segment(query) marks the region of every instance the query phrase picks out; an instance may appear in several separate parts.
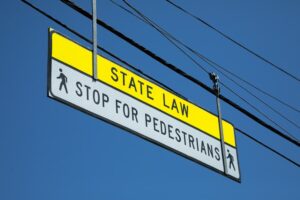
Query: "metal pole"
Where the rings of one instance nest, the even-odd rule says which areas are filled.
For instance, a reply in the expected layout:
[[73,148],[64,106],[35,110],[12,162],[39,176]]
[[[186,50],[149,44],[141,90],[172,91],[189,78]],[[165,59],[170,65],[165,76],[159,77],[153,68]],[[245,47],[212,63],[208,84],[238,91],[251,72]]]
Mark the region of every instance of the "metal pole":
[[92,7],[93,23],[92,27],[93,29],[93,78],[95,82],[97,79],[97,11],[96,0],[92,0]]
[[210,73],[210,78],[213,82],[214,84],[213,88],[215,92],[216,96],[216,100],[218,113],[218,120],[220,135],[221,146],[222,154],[224,168],[224,172],[227,176],[228,172],[227,165],[226,155],[225,146],[223,130],[222,120],[222,116],[220,102],[220,97],[219,99],[220,92],[219,81],[219,77],[214,73]]

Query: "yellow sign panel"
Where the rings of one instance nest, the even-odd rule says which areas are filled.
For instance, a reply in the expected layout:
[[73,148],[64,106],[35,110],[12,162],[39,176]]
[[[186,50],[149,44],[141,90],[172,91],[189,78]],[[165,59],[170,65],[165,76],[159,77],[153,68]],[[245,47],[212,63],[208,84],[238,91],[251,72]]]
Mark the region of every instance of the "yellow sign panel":
[[[98,56],[98,79],[103,82],[161,111],[218,139],[220,139],[218,121],[218,117],[188,101],[181,98],[174,94],[127,69],[99,55]],[[78,70],[91,76],[92,76],[92,52],[84,47],[53,31],[52,36],[52,53],[51,57],[76,68]],[[224,132],[224,142],[236,148],[236,145],[233,125],[224,120],[222,121]]]

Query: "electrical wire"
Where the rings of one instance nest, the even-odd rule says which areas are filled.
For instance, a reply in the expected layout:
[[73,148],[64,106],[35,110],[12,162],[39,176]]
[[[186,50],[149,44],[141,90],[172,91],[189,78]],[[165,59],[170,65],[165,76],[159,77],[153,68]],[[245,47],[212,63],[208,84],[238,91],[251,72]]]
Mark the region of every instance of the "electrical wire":
[[[272,99],[276,101],[290,109],[300,114],[300,109],[295,108],[295,107],[290,105],[282,100],[258,87],[259,86],[256,86],[250,82],[244,79],[232,72],[223,67],[217,63],[208,58],[195,50],[191,48],[176,38],[171,34],[162,28],[160,26],[160,28],[164,33],[168,35],[175,41],[183,46],[197,56],[204,60],[210,65],[214,65],[232,76],[247,85],[248,85],[253,88]],[[117,3],[113,0],[110,0],[114,5],[125,11],[131,15],[135,17],[141,21],[147,24],[148,24],[145,20],[138,15],[134,13],[128,9],[121,5]],[[159,27],[157,24],[158,28],[159,28]]]
[[[300,114],[300,109],[298,109],[290,105],[282,100],[267,92],[261,89],[250,82],[244,79],[230,71],[220,65],[193,49],[188,46],[176,38],[168,32],[164,30],[164,29],[160,27],[160,28],[165,34],[169,35],[172,39],[186,48],[197,56],[204,60],[210,65],[214,65],[237,79],[253,88],[272,99],[276,101],[290,109]],[[112,0],[110,0],[113,4],[135,17],[143,22],[148,24],[145,20],[128,9]],[[159,28],[159,27],[157,24],[158,28]]]
[[[188,54],[171,39],[168,37],[165,38],[174,45],[179,50],[191,60],[193,61],[193,63],[197,65],[200,69],[208,74],[211,73],[198,62],[194,59]],[[163,31],[161,31],[161,30],[158,26],[154,25],[153,24],[152,20],[151,20],[144,15],[130,4],[126,1],[123,0],[124,3],[140,15],[145,21],[147,23],[154,28],[163,35],[164,35]]]
[[282,158],[298,167],[300,167],[300,164],[284,155],[276,150],[265,144],[253,137],[244,131],[238,128],[235,128],[235,130],[236,130],[245,136],[253,141],[269,150]]
[[[212,94],[215,94],[213,89],[208,86],[195,78],[191,76],[172,64],[171,64],[151,51],[117,30],[106,23],[99,19],[97,19],[97,24],[101,26],[112,33],[128,43],[129,44],[138,49],[155,60],[176,73],[186,78],[197,85],[201,87],[207,91]],[[275,133],[279,136],[288,141],[298,146],[299,147],[300,146],[300,142],[290,137],[283,133],[279,130],[275,128],[256,116],[247,110],[243,108],[236,103],[234,102],[222,95],[220,95],[220,99],[221,99],[228,104],[261,125]],[[92,15],[78,6],[74,3],[68,0],[61,0],[61,3],[62,2],[79,13],[86,17],[90,19],[92,19]]]
[[[135,67],[117,56],[105,49],[97,45],[98,49],[104,52],[115,59],[124,64],[135,71],[141,75],[145,78],[149,80],[151,80],[159,85],[168,91],[177,95],[186,100],[188,100],[183,96],[173,90],[169,87],[157,80],[144,73],[143,71]],[[30,7],[46,17],[64,28],[81,39],[88,43],[93,44],[92,40],[89,39],[78,33],[64,24],[58,20],[54,18],[50,15],[38,8],[32,4],[25,0],[20,0],[24,3]]]
[[[33,9],[44,16],[61,26],[75,35],[87,42],[91,44],[92,44],[92,41],[91,41],[85,37],[78,33],[74,30],[70,28],[66,25],[60,21],[56,19],[50,15],[38,8],[32,4],[25,0],[21,0],[21,2],[25,3],[25,4]],[[291,159],[278,152],[270,147],[261,142],[243,131],[237,128],[235,129],[260,145],[270,150],[274,153],[283,158],[287,161],[299,167],[299,166],[300,165]],[[102,50],[101,47],[97,46],[100,50]]]
[[[215,69],[221,73],[227,78],[233,82],[248,93],[274,112],[293,125],[299,129],[300,129],[300,126],[296,124],[296,123],[289,119],[274,108],[264,101],[257,96],[255,95],[246,88],[241,85],[218,69],[211,63],[212,61],[198,52],[192,49],[188,46],[176,38],[157,24],[153,21],[151,20],[127,2],[123,0],[124,3],[136,12],[138,13],[138,15],[134,13],[117,3],[112,0],[109,0],[117,6],[129,13],[143,22],[149,25],[157,30],[167,39],[178,48],[182,51],[185,51],[179,47],[172,41],[170,40],[173,40],[178,43],[180,44],[199,57],[205,62]],[[216,66],[219,67],[224,70],[225,68],[219,65]],[[226,71],[232,74],[234,74],[228,70]],[[207,69],[204,71],[208,73]]]
[[254,106],[248,101],[244,98],[234,91],[232,89],[221,82],[219,83],[226,89],[238,97],[247,104],[251,107],[256,111],[265,117],[274,124],[278,127],[284,131],[291,137],[295,140],[299,141],[296,137],[291,134],[284,128],[268,116],[263,112],[259,110],[259,109]]
[[[190,58],[192,56],[190,56],[172,40],[172,39],[176,41],[182,45],[182,42],[181,42],[176,38],[166,31],[161,27],[154,22],[129,3],[125,0],[123,0],[124,3],[138,15],[136,15],[132,13],[135,17],[136,16],[141,18],[138,18],[155,29],[160,33],[169,41],[174,45],[182,52]],[[232,81],[252,96],[258,100],[273,111],[274,112],[298,128],[300,128],[298,125],[283,115],[278,111],[265,102],[248,90],[219,70],[213,65],[204,60],[207,63],[215,69],[225,75],[228,79]],[[285,131],[289,136],[296,140],[298,140],[297,138],[290,133],[284,128],[269,117],[248,101],[247,100],[243,98],[223,83],[220,84],[224,85],[230,91],[246,103],[278,127]],[[197,62],[193,59],[192,60],[193,62],[203,70],[203,66],[202,66]],[[188,49],[192,50],[191,48],[186,45],[183,45]],[[209,72],[208,71],[204,69],[205,72],[209,74]],[[118,4],[111,0],[110,1],[115,3],[113,4]]]
[[295,108],[295,107],[290,105],[277,97],[265,91],[257,86],[246,80],[235,74],[224,67],[223,67],[217,63],[200,54],[199,52],[195,51],[194,53],[200,57],[201,57],[206,60],[213,65],[217,66],[219,68],[232,76],[245,84],[255,89],[261,93],[276,101],[297,113],[300,114],[300,109]]
[[202,19],[196,16],[190,12],[178,5],[169,0],[165,0],[171,5],[172,5],[183,12],[187,14],[195,19],[208,27],[221,35],[225,38],[229,40],[235,44],[242,48],[251,54],[263,61],[271,66],[276,69],[293,79],[299,82],[300,82],[300,78],[292,74],[281,67],[275,64],[269,60],[265,58],[259,54],[255,52],[239,42],[235,40],[231,37],[221,31],[208,23]]

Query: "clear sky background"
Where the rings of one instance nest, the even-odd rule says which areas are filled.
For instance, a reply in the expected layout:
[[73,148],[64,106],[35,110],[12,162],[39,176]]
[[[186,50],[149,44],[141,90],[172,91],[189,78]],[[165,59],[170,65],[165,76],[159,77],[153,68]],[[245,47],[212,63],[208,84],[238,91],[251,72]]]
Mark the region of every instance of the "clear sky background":
[[[91,46],[19,1],[3,0],[0,9],[1,34],[0,41],[1,66],[0,71],[0,100],[1,104],[0,139],[0,200],[96,199],[116,200],[125,199],[136,200],[147,199],[299,199],[300,173],[299,168],[274,154],[237,132],[236,133],[242,178],[241,185],[205,167],[186,159],[105,122],[99,120],[47,97],[48,26],[90,48]],[[275,0],[251,1],[228,0],[218,1],[176,0],[175,2],[300,78],[299,61],[300,43],[300,2],[292,0],[284,1]],[[252,83],[299,109],[300,105],[300,83],[275,70],[269,66],[162,0],[152,1],[129,1],[135,6],[160,25],[193,48]],[[206,84],[211,85],[208,75],[204,73],[153,29],[112,4],[109,0],[98,0],[98,17],[120,31]],[[198,105],[216,114],[215,97],[189,81],[177,75],[99,26],[99,44],[173,89]],[[285,141],[222,102],[223,117],[231,122],[236,126],[300,163],[299,148]],[[41,1],[30,1],[87,37],[91,38],[91,22],[58,1]],[[299,129],[281,118],[221,75],[221,80],[285,128],[299,140]],[[262,95],[257,93],[260,97],[297,124],[300,124],[300,114],[285,107]],[[222,93],[265,120],[266,119],[224,88]],[[74,1],[87,10],[91,11],[90,1],[81,1]],[[210,72],[214,70],[200,61]]]

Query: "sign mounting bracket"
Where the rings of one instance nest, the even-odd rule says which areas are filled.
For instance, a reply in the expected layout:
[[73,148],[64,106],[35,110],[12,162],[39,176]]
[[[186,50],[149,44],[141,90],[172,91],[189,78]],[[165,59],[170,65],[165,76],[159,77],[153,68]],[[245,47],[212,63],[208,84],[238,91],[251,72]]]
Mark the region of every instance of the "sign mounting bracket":
[[209,74],[210,78],[213,82],[213,88],[215,92],[216,96],[216,100],[218,113],[218,120],[220,136],[221,145],[222,155],[224,167],[224,172],[227,176],[228,173],[226,157],[225,145],[224,138],[223,129],[222,120],[222,116],[220,102],[220,97],[219,99],[220,92],[219,79],[218,75],[212,72],[212,73]]
[[96,0],[92,0],[92,12],[93,18],[92,23],[93,39],[93,77],[94,81],[96,81],[98,77],[97,76],[97,44],[97,7]]

